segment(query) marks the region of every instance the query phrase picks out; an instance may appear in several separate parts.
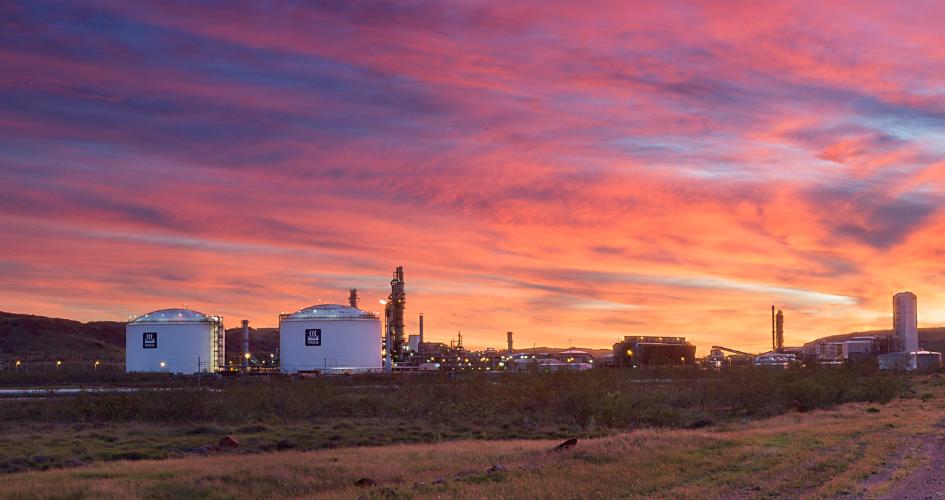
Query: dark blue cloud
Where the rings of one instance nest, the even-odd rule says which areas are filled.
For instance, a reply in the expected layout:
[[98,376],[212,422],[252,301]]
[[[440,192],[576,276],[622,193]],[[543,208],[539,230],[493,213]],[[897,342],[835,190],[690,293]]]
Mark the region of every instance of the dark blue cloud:
[[810,191],[806,196],[813,208],[821,213],[822,222],[833,234],[842,238],[849,238],[878,249],[886,249],[904,243],[910,234],[920,229],[929,218],[937,212],[942,200],[915,193],[892,197],[878,189],[862,190],[847,188],[822,188]]

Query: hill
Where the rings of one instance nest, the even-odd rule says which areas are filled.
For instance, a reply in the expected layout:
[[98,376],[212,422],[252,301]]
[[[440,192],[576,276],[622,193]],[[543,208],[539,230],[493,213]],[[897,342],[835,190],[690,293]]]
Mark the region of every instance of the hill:
[[81,360],[101,360],[105,362],[124,362],[125,322],[98,321],[85,323],[66,319],[0,312],[0,358],[7,359],[22,357],[29,353],[30,358],[41,360],[61,359],[74,361]]
[[[123,363],[125,359],[125,322],[104,321],[82,322],[65,319],[4,312],[0,312],[0,360],[24,359],[28,353],[31,360],[49,360],[59,359],[66,362],[100,360],[104,362]],[[251,328],[250,348],[253,354],[260,357],[267,357],[278,349],[279,337],[277,328]],[[241,354],[241,329],[237,327],[226,330],[226,353],[228,358],[239,358]]]
[[[264,328],[250,328],[250,352],[258,358],[265,358],[277,352],[279,345],[279,333],[278,328],[270,327]],[[226,336],[225,347],[227,359],[238,359],[242,353],[242,329],[238,327],[226,329]]]
[[577,347],[564,348],[544,347],[533,347],[535,348],[519,349],[513,349],[516,354],[522,353],[529,354],[541,354],[545,353],[550,354],[554,354],[568,350],[577,350],[589,353],[593,358],[598,359],[606,355],[609,355],[613,353],[613,349],[596,349]]

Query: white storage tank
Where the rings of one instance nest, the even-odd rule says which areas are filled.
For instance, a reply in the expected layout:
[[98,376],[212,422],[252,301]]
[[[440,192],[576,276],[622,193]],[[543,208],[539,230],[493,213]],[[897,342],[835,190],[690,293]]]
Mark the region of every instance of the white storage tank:
[[224,368],[224,331],[222,317],[209,315],[188,309],[163,309],[137,317],[126,325],[126,372],[157,372],[180,373],[215,372]]
[[917,299],[916,295],[910,292],[902,292],[893,296],[893,313],[894,333],[898,343],[898,351],[911,353],[919,350],[918,338],[917,315]]
[[381,322],[376,315],[353,307],[334,304],[324,304],[310,307],[280,317],[280,352],[281,370],[289,374],[301,371],[338,372],[361,372],[381,370]]

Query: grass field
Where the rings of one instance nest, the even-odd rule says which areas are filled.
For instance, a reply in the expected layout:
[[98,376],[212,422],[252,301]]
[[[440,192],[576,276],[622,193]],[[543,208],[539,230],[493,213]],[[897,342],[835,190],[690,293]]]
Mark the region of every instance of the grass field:
[[842,369],[742,370],[721,373],[675,370],[604,370],[579,373],[396,377],[334,377],[314,380],[242,379],[207,381],[198,389],[192,380],[164,377],[163,387],[155,387],[161,380],[128,378],[141,392],[0,399],[0,473],[48,469],[103,461],[178,458],[192,455],[195,449],[231,434],[241,441],[240,454],[292,449],[300,451],[407,443],[435,443],[467,439],[501,440],[607,436],[637,428],[660,427],[676,428],[770,417],[795,409],[823,408],[851,401],[883,402],[910,392],[908,378],[851,367]]
[[208,444],[217,443],[223,436],[233,436],[240,442],[239,453],[244,454],[291,450],[303,451],[349,447],[390,445],[402,443],[431,443],[460,440],[567,438],[573,436],[596,436],[608,434],[608,429],[584,429],[565,426],[552,427],[506,428],[481,425],[450,425],[435,423],[425,425],[409,420],[333,418],[309,423],[289,422],[240,425],[161,425],[136,423],[52,424],[0,424],[0,473],[68,467],[104,461],[180,458],[195,454],[195,449]]
[[[833,408],[746,421],[736,420],[698,430],[670,429],[640,429],[593,439],[581,439],[575,447],[561,452],[550,451],[560,440],[459,441],[444,443],[345,448],[305,452],[290,451],[250,455],[224,454],[157,461],[113,462],[73,468],[8,475],[4,479],[4,498],[163,498],[310,497],[343,498],[472,498],[699,497],[792,497],[879,496],[923,460],[921,442],[942,437],[945,412],[945,379],[937,374],[914,380],[915,397],[893,399],[890,403],[850,403]],[[354,483],[368,477],[374,484],[361,487]],[[486,469],[501,463],[501,470],[489,474]]]

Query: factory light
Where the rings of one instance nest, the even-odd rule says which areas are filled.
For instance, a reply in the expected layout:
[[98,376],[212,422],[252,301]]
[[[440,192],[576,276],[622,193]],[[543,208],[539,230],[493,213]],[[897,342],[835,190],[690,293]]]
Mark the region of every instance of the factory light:
[[166,366],[166,363],[163,361],[160,362],[160,367],[163,368],[167,367]]
[[382,305],[386,305],[387,303],[387,301],[382,299],[378,302]]
[[248,352],[244,354],[244,358],[247,360],[249,360],[251,358],[251,354]]
[[633,356],[633,350],[628,348],[626,352],[627,354],[627,356]]

